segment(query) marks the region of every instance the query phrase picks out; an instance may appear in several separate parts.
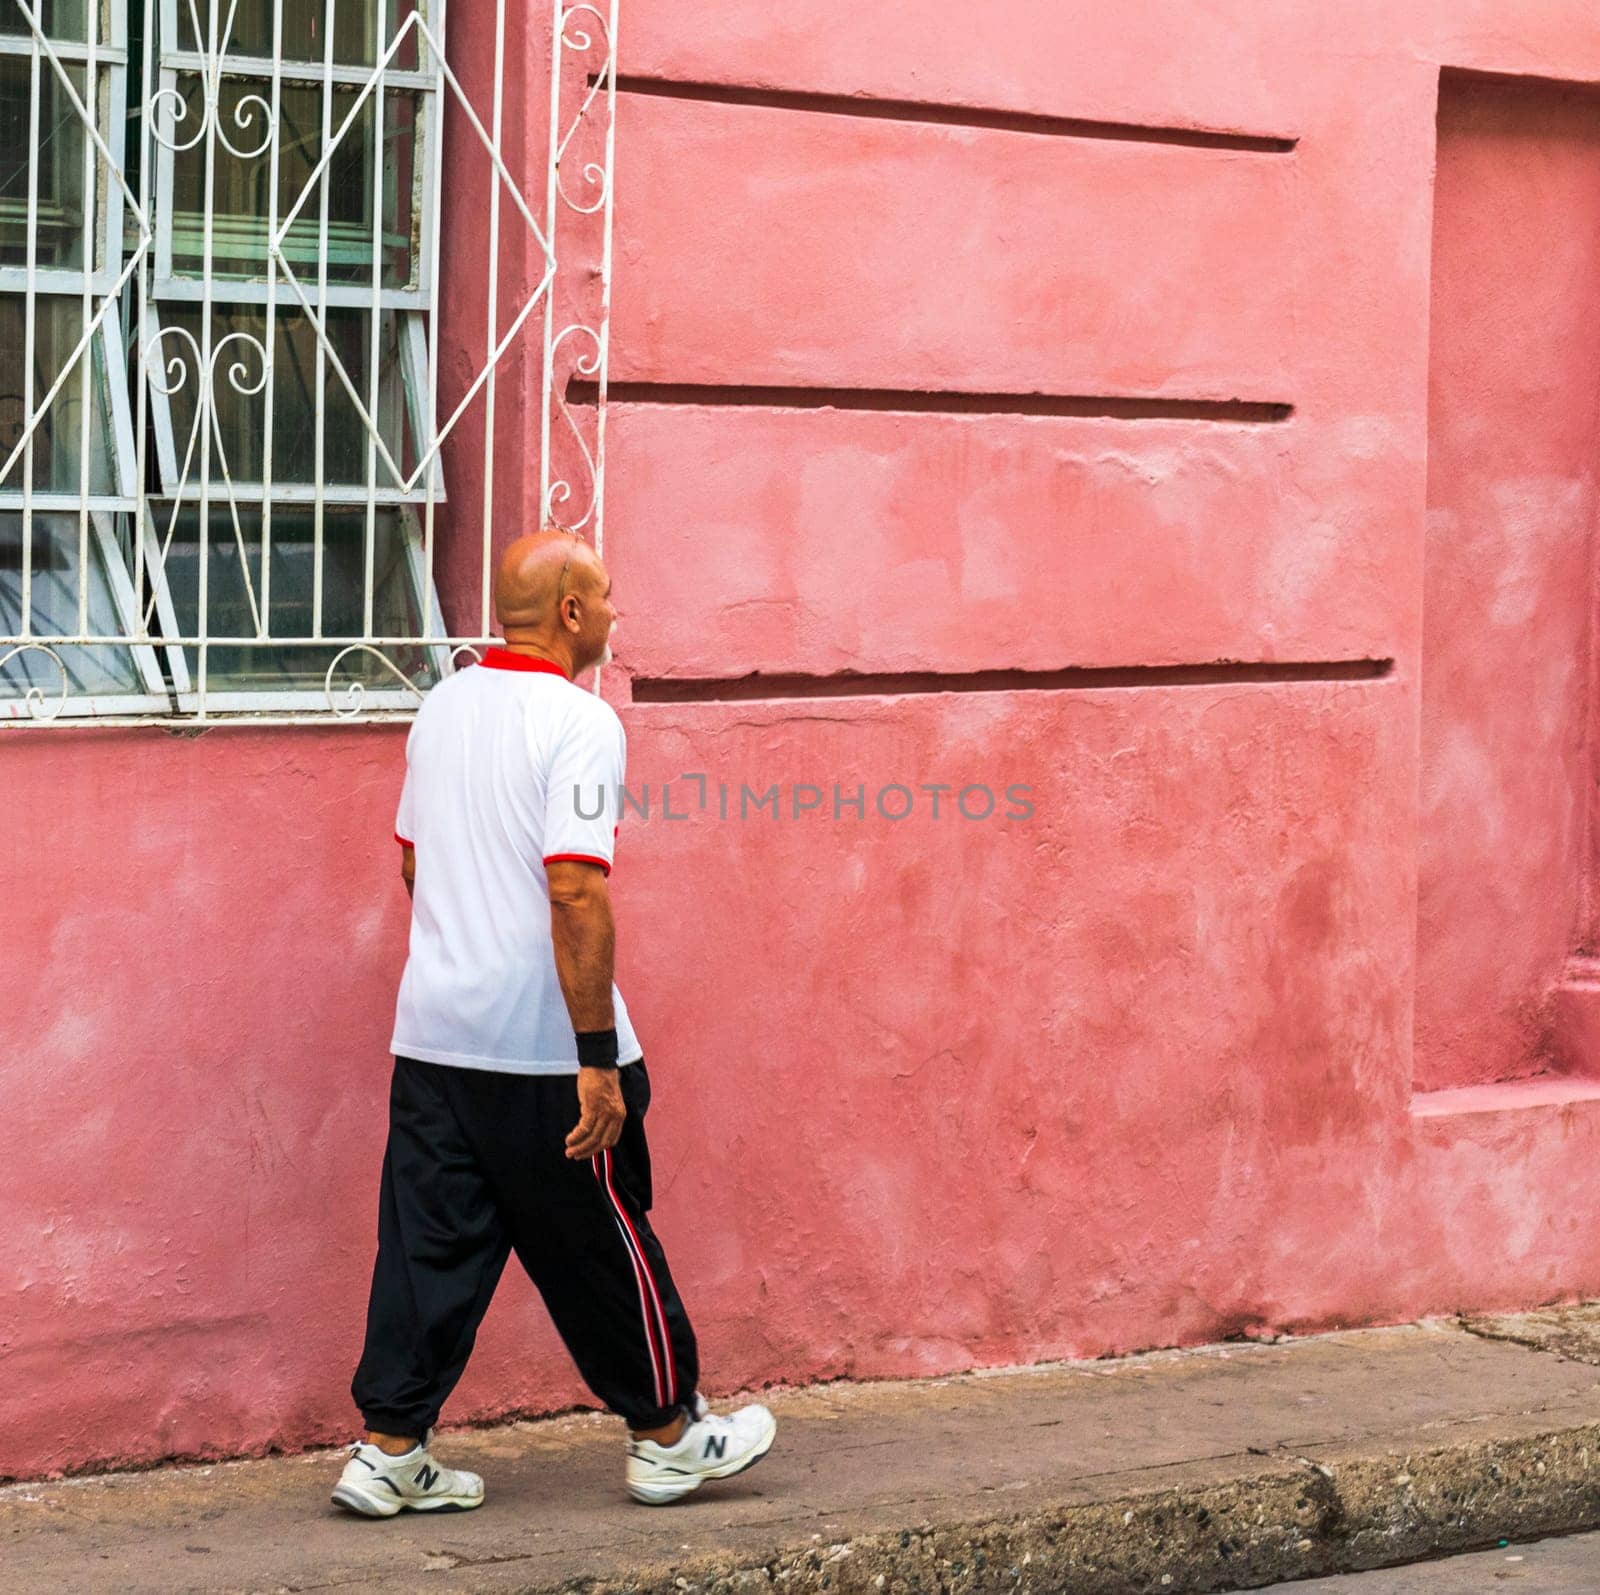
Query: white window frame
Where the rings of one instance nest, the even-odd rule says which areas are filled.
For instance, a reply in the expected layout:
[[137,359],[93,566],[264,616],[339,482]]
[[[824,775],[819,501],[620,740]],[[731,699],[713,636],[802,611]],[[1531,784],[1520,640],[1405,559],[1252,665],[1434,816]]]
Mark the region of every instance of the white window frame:
[[[75,717],[167,713],[171,704],[154,645],[137,640],[140,630],[132,578],[112,529],[111,514],[133,512],[137,503],[132,426],[119,307],[105,303],[122,285],[125,268],[122,241],[125,186],[103,168],[106,155],[119,172],[123,161],[127,79],[126,15],[120,2],[103,13],[96,0],[85,0],[85,37],[81,40],[51,37],[47,45],[33,34],[0,34],[0,54],[29,61],[34,89],[34,123],[37,127],[41,91],[49,78],[65,86],[83,121],[84,261],[78,270],[41,266],[36,262],[38,177],[31,176],[24,222],[28,238],[27,265],[0,265],[0,296],[22,300],[30,340],[41,306],[80,305],[80,351],[63,370],[78,366],[85,400],[80,405],[80,492],[34,490],[27,481],[0,486],[0,514],[22,516],[24,557],[23,612],[31,620],[32,522],[36,516],[76,516],[79,521],[79,619],[86,615],[97,570],[121,625],[117,649],[128,653],[144,690],[119,694],[75,694],[69,699]],[[113,492],[88,491],[88,447],[96,386],[103,397]],[[57,652],[76,645],[51,633],[33,634],[25,621],[23,634],[0,641],[0,663],[25,650],[54,657],[66,688],[67,674]],[[50,714],[50,701],[35,688],[14,696],[0,696],[0,723],[31,723]],[[24,362],[24,403],[44,415],[46,395],[36,392],[31,362]],[[16,469],[25,471],[32,451],[28,438]],[[102,21],[110,21],[106,39],[98,37]],[[31,8],[23,1],[24,19],[32,21]],[[82,89],[70,81],[81,74]]]

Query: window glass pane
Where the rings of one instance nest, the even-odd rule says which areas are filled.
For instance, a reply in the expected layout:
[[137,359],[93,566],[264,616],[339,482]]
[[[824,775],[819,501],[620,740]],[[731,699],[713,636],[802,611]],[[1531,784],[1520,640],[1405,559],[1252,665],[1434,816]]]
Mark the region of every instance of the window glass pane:
[[[208,606],[211,635],[254,636],[260,593],[261,518],[258,510],[240,510],[240,521],[247,561],[242,560],[231,514],[225,509],[211,513]],[[302,637],[312,634],[315,557],[313,514],[280,506],[273,511],[270,631],[277,636]],[[320,689],[339,647],[323,645],[209,649],[208,690]],[[329,511],[324,518],[323,632],[335,636],[361,636],[364,630],[365,510]],[[401,512],[379,512],[374,521],[374,636],[418,636],[421,626],[416,591],[406,553],[406,532]],[[165,563],[181,631],[191,635],[198,624],[199,512],[182,509]],[[339,685],[362,680],[374,688],[401,686],[371,654],[354,653],[340,665]],[[406,675],[424,687],[435,679],[428,652],[419,646],[384,650]],[[156,510],[158,534],[165,537],[171,506]],[[190,670],[198,668],[191,648]]]
[[[33,7],[44,37],[63,40],[83,40],[86,36],[85,0],[34,0]],[[9,2],[0,8],[0,34],[29,37],[32,30],[18,7]]]
[[[32,434],[32,492],[79,492],[86,357],[74,361],[72,373]],[[26,302],[22,295],[0,295],[0,470],[22,436],[27,422],[24,386],[26,343]],[[76,298],[45,296],[35,299],[35,338],[33,354],[33,401],[37,407],[75,349],[83,330],[82,301]],[[92,494],[109,494],[115,491],[108,437],[107,399],[100,337],[90,340],[95,375],[89,385],[88,486]],[[25,453],[0,480],[0,494],[21,494],[24,480]]]
[[[239,392],[259,385],[262,366],[254,345],[238,341],[219,351],[220,341],[238,332],[260,344],[266,336],[264,307],[222,306],[212,309],[212,340],[216,356],[215,421],[228,473],[237,483],[262,481],[267,391]],[[272,395],[274,483],[309,483],[318,480],[316,454],[319,339],[309,318],[299,309],[279,306],[275,317]],[[325,484],[366,485],[368,430],[328,357],[324,356],[321,383],[324,452],[320,480]],[[379,316],[380,374],[375,421],[395,462],[408,472],[414,457],[408,441],[397,349],[397,316],[388,312]],[[368,310],[330,308],[321,316],[339,362],[369,410],[369,333],[373,318]],[[196,422],[194,357],[187,342],[168,329],[162,344],[163,357],[183,359],[187,376],[170,399],[179,472]],[[164,328],[183,328],[199,344],[202,307],[170,304],[163,307]],[[376,464],[376,486],[387,490],[399,485],[379,455]],[[191,492],[199,481],[202,442],[197,440],[186,486]],[[211,476],[221,476],[217,437],[212,436]],[[227,374],[236,363],[241,368],[237,388]],[[177,493],[177,482],[168,482],[165,490]]]
[[[84,168],[86,134],[82,120],[48,62],[40,62],[39,97],[36,262],[40,268],[83,269],[85,221]],[[31,162],[30,128],[31,64],[28,57],[0,53],[0,265],[26,266],[29,175]],[[85,81],[82,68],[67,68],[81,100]],[[96,157],[93,182],[99,184],[99,161]]]
[[[39,636],[78,634],[79,574],[79,521],[77,515],[35,515],[32,522],[32,631]],[[130,647],[63,645],[52,648],[65,667],[71,696],[129,693],[144,690]],[[22,517],[19,513],[0,513],[0,634],[16,634],[21,631]],[[0,700],[21,698],[32,685],[41,689],[49,711],[61,693],[63,675],[49,655],[29,649],[0,668]],[[88,634],[114,636],[126,630],[113,598],[93,525],[89,533]],[[0,657],[12,646],[0,642]]]
[[[405,288],[414,278],[413,200],[417,95],[393,91],[384,96],[382,168],[375,174],[373,155],[379,97],[371,94],[342,138],[337,137],[360,92],[343,86],[330,93],[329,136],[338,139],[330,163],[298,213],[283,250],[293,272],[309,286],[316,281],[321,250],[321,185],[326,182],[328,199],[327,262],[330,283],[372,283],[372,225],[375,178],[382,184],[380,285]],[[270,201],[270,149],[241,159],[218,140],[215,145],[212,274],[258,278],[266,274]],[[278,215],[285,218],[305,189],[323,153],[324,91],[314,86],[283,84],[280,91]],[[202,275],[207,138],[174,156],[173,271],[179,275]],[[219,116],[230,141],[238,150],[253,151],[267,139],[267,111],[249,96],[271,101],[269,83],[227,80],[222,84]],[[188,114],[172,123],[173,136],[182,143],[200,126],[204,91],[197,76],[181,75],[176,82]]]
[[[335,64],[375,65],[378,57],[377,35],[381,9],[385,50],[399,23],[415,9],[427,19],[428,6],[406,0],[337,0],[333,7],[333,60]],[[282,0],[281,58],[287,61],[324,62],[327,58],[329,0]],[[239,0],[232,31],[225,43],[224,54],[271,58],[273,53],[273,6],[270,0]],[[196,49],[194,22],[185,0],[178,0],[178,48],[189,52]],[[409,35],[390,65],[410,69],[416,61],[416,36]],[[208,43],[209,14],[203,5],[199,9],[202,43]],[[225,5],[219,15],[219,28],[226,17]]]

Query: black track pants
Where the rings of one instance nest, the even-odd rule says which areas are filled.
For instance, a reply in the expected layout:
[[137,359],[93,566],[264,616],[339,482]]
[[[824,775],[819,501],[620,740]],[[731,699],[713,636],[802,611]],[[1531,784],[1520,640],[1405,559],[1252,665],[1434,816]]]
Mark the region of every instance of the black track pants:
[[628,1114],[618,1145],[590,1161],[568,1160],[563,1143],[579,1117],[576,1076],[522,1076],[431,1064],[401,1057],[394,1061],[388,1144],[382,1170],[378,1240],[364,1351],[351,1390],[370,1431],[419,1437],[436,1422],[443,1403],[460,1377],[510,1250],[515,1249],[587,1384],[601,1401],[638,1430],[665,1426],[691,1397],[699,1378],[696,1339],[647,1216],[653,1196],[644,1122],[651,1087],[642,1062],[623,1066],[619,1077]]

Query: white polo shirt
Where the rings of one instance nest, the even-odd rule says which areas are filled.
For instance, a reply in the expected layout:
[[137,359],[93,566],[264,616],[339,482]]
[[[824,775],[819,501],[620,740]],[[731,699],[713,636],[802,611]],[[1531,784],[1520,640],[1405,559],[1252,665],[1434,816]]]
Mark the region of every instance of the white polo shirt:
[[[396,823],[396,840],[416,848],[416,871],[408,957],[399,992],[392,1050],[395,1054],[441,1064],[520,1074],[576,1074],[576,1039],[555,969],[546,865],[561,859],[587,860],[611,872],[626,741],[618,716],[601,698],[576,686],[555,664],[503,649],[490,649],[481,663],[451,675],[429,693],[408,735],[406,775]],[[612,986],[620,1064],[643,1056],[620,992]]]

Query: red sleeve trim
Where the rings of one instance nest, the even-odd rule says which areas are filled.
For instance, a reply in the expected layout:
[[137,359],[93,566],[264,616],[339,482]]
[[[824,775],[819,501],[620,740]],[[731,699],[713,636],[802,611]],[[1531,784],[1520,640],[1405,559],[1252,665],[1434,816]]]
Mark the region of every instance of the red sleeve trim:
[[402,836],[398,832],[394,832],[394,841],[403,847],[414,848],[415,844]]
[[611,870],[610,862],[597,856],[572,853],[559,854],[546,856],[543,861],[546,866],[555,862],[582,862],[596,865],[602,868],[603,872],[608,876]]

